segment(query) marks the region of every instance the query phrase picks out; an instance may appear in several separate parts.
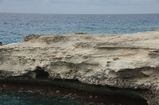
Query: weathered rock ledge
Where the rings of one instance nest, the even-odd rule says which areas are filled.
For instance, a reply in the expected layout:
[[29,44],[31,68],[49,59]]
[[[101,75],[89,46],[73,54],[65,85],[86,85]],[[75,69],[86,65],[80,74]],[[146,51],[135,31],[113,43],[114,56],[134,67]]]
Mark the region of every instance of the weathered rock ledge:
[[52,80],[54,79],[58,79],[77,80],[83,83],[95,85],[98,85],[114,87],[125,89],[129,89],[138,90],[136,89],[144,90],[148,90],[145,92],[138,92],[138,95],[146,99],[149,105],[159,105],[159,41],[159,31],[154,31],[152,32],[148,32],[123,35],[99,35],[79,34],[57,35],[30,35],[25,37],[23,42],[16,43],[5,45],[0,46],[0,76],[1,80],[8,78],[16,77],[20,78],[23,77],[38,78],[42,78],[47,77]]

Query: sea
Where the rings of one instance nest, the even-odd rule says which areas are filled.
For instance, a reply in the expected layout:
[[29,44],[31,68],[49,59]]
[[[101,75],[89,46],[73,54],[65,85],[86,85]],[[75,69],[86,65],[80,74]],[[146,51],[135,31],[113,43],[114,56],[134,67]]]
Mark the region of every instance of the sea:
[[[20,93],[22,92],[16,93],[1,93],[0,96],[0,105],[106,105],[102,103],[95,103],[90,101],[86,101],[79,98],[77,98],[66,96],[51,96],[38,93],[40,92],[35,92],[28,90],[30,91],[26,92]],[[110,103],[109,105],[111,105]]]
[[[4,44],[16,43],[17,42],[23,41],[23,37],[27,35],[34,34],[61,34],[78,33],[99,34],[124,34],[142,32],[159,30],[159,14],[35,14],[13,13],[0,13],[0,41]],[[33,92],[31,93],[15,93],[9,94],[1,92],[0,93],[0,105],[97,105],[90,102],[88,102],[80,99],[76,99],[72,97],[58,97],[40,96]],[[121,104],[115,104],[113,101],[106,105],[123,105]],[[99,105],[105,105],[101,103],[100,103]]]
[[77,33],[81,32],[91,34],[122,34],[133,33],[149,31],[154,31],[159,29],[159,14],[97,14],[46,14],[31,14],[5,13],[0,13],[0,41],[5,44],[14,43],[21,41],[23,41],[23,37],[27,35],[34,34],[60,34]]

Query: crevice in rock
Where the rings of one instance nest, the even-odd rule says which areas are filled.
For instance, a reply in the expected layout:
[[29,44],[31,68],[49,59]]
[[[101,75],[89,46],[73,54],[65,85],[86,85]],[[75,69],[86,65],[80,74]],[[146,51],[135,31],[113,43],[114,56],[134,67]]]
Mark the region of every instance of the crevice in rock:
[[156,74],[157,75],[158,74],[158,70],[159,68],[157,67],[152,67],[146,66],[148,67],[144,67],[132,69],[125,69],[121,70],[116,73],[118,75],[122,78],[125,79],[140,78],[147,78],[151,76],[152,74]]

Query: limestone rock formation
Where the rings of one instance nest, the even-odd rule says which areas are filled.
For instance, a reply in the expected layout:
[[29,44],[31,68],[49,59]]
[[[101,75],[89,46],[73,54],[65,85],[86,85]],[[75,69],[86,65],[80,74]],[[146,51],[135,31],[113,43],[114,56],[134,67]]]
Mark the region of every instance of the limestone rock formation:
[[[48,73],[46,76],[51,79],[65,79],[78,80],[83,83],[90,84],[99,85],[122,88],[139,89],[148,90],[149,92],[142,94],[138,94],[142,97],[147,100],[149,105],[159,105],[159,48],[159,31],[155,31],[151,32],[147,32],[131,34],[117,35],[101,35],[79,34],[53,35],[30,35],[25,37],[23,42],[16,43],[0,46],[0,79],[5,78],[13,76],[22,76],[30,72],[38,71],[39,70],[43,70]],[[37,78],[39,74],[35,73],[33,78]]]

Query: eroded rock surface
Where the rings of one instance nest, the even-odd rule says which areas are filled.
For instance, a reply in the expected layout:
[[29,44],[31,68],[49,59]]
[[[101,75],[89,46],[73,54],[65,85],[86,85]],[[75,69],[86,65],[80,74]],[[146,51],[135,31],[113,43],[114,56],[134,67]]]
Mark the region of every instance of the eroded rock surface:
[[153,32],[148,32],[123,35],[98,35],[80,34],[56,35],[30,35],[25,37],[23,42],[11,44],[0,46],[0,78],[4,78],[14,76],[22,76],[32,72],[31,77],[38,78],[38,75],[33,71],[42,70],[48,73],[47,77],[51,79],[65,79],[78,80],[83,83],[89,84],[100,85],[123,88],[150,90],[146,93],[138,94],[142,97],[145,98],[150,105],[159,105],[159,48],[159,31],[155,31]]

